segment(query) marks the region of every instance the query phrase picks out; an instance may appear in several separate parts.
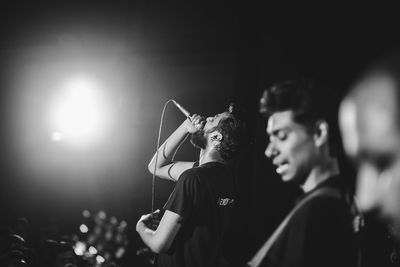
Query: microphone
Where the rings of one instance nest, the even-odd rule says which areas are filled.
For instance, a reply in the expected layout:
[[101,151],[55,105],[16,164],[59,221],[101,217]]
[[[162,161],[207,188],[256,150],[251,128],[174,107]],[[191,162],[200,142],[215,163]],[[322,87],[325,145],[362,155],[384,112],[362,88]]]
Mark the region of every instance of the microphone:
[[189,111],[188,111],[179,104],[174,100],[172,100],[173,104],[186,116],[189,120],[191,120],[190,113]]

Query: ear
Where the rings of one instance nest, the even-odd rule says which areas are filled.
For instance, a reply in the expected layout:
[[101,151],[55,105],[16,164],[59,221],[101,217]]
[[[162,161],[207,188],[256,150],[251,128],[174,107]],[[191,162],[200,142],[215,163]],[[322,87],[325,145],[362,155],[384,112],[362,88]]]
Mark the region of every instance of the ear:
[[214,132],[213,132],[210,138],[213,144],[218,144],[222,141],[223,137],[222,134],[217,131],[216,131]]
[[317,147],[319,147],[327,143],[328,142],[328,138],[329,126],[327,122],[323,120],[320,120],[316,122],[316,129],[314,135],[314,142]]

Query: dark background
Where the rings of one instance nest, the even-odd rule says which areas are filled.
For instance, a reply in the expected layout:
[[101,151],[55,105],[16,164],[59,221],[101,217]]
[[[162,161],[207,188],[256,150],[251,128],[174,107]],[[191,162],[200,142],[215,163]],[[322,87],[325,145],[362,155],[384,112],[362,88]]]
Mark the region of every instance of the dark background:
[[[130,251],[127,262],[136,262],[135,252],[142,244],[134,229],[140,215],[151,211],[151,176],[147,170],[147,164],[155,150],[161,113],[164,103],[172,97],[192,112],[208,115],[223,111],[232,100],[247,108],[256,142],[234,164],[240,180],[240,204],[232,231],[229,256],[240,264],[247,260],[269,235],[289,209],[297,193],[296,189],[281,183],[263,154],[267,141],[265,134],[265,123],[257,112],[259,98],[263,89],[277,81],[298,77],[315,77],[327,83],[340,96],[368,64],[383,54],[397,48],[400,44],[399,29],[400,22],[394,8],[383,3],[376,5],[306,5],[272,4],[196,3],[144,1],[2,1],[0,5],[0,105],[1,130],[0,175],[0,207],[2,223],[6,227],[13,218],[21,216],[29,219],[33,236],[56,224],[59,235],[77,231],[84,209],[94,211],[103,210],[129,223]],[[119,79],[119,86],[112,97],[119,103],[116,112],[118,119],[111,139],[120,140],[109,149],[100,148],[80,155],[77,151],[59,152],[68,154],[63,164],[48,159],[62,159],[35,127],[36,119],[26,103],[39,108],[44,93],[28,82],[23,83],[26,68],[39,68],[56,54],[60,45],[71,45],[71,38],[73,46],[76,40],[95,55],[105,55],[100,51],[111,51],[110,61],[120,73],[114,70],[112,75],[105,73],[104,77]],[[162,140],[180,124],[184,117],[170,105],[166,111]],[[156,180],[156,207],[161,207],[174,186],[169,182]],[[194,161],[198,153],[189,145],[185,145],[177,157]],[[45,157],[36,167],[31,164],[27,157]],[[107,59],[102,58],[101,64],[107,64]]]

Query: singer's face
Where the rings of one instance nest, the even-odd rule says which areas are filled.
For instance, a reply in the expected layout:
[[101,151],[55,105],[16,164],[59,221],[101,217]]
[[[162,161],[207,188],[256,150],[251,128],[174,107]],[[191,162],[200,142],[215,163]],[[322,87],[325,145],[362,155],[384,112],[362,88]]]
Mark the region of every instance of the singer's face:
[[208,117],[204,126],[202,130],[198,131],[191,135],[191,140],[192,144],[201,149],[205,149],[207,147],[208,141],[208,137],[210,133],[214,132],[214,131],[217,127],[220,121],[229,117],[231,113],[227,112],[223,112],[212,117]]
[[216,115],[212,117],[208,117],[206,120],[206,123],[203,128],[203,131],[207,133],[211,133],[218,125],[220,121],[229,117],[230,117],[230,113],[228,112],[224,112],[222,113],[216,114]]
[[382,75],[375,75],[366,79],[355,88],[354,94],[349,96],[342,102],[339,113],[339,119],[343,142],[346,153],[356,162],[358,169],[357,184],[356,193],[359,200],[360,207],[363,211],[367,211],[375,209],[379,211],[384,217],[400,225],[400,211],[399,207],[400,199],[400,140],[398,108],[399,103],[397,101],[396,86],[390,77]]

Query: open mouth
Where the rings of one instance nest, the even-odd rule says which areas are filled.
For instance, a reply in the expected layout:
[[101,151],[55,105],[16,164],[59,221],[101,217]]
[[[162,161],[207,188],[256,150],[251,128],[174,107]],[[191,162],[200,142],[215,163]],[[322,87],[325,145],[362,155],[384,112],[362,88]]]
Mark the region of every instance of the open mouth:
[[289,167],[289,164],[287,162],[283,162],[283,163],[278,165],[276,171],[278,174],[282,174],[282,173],[286,172]]

